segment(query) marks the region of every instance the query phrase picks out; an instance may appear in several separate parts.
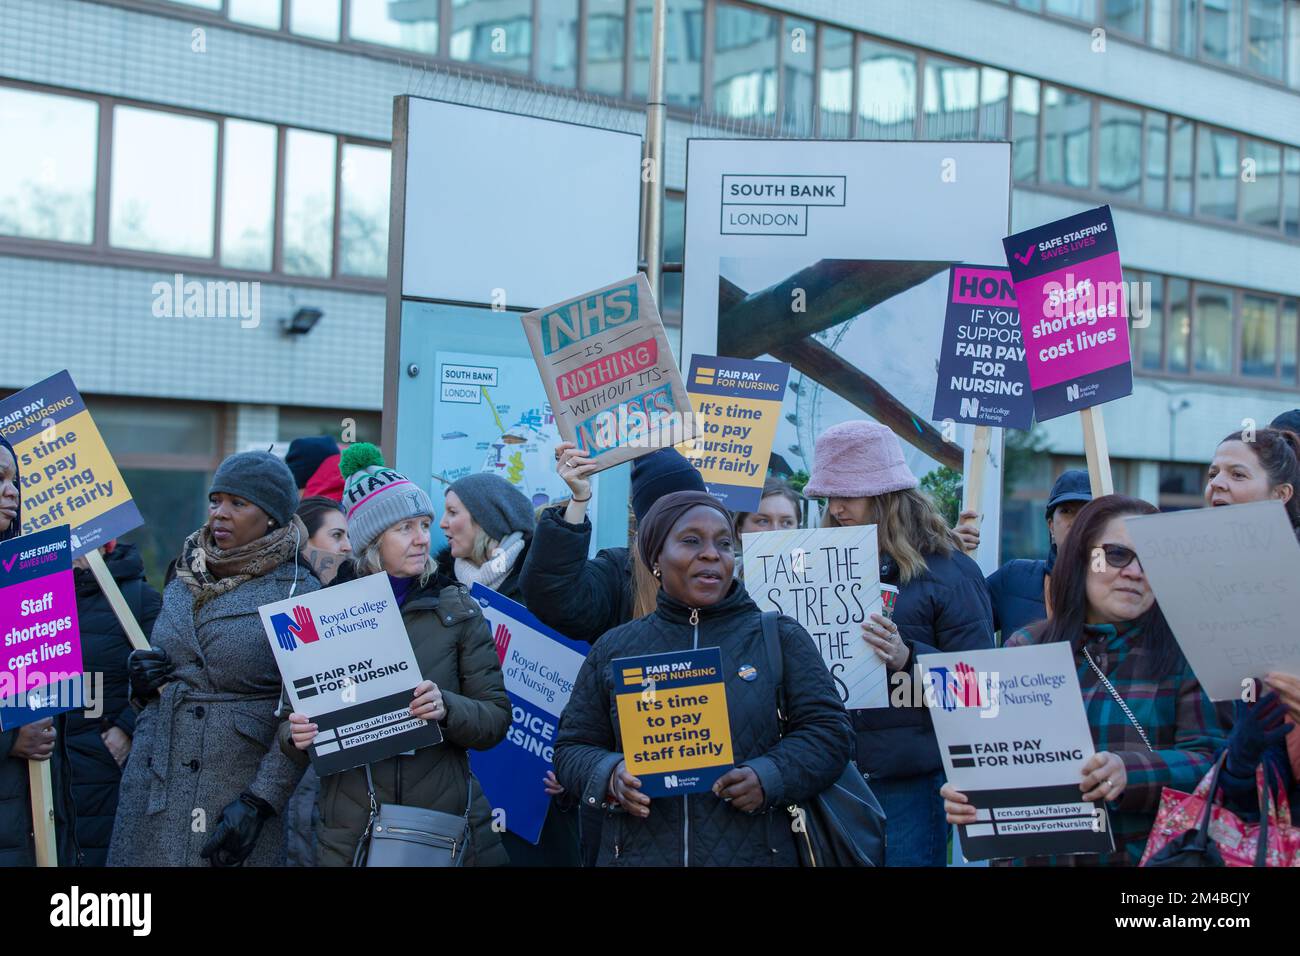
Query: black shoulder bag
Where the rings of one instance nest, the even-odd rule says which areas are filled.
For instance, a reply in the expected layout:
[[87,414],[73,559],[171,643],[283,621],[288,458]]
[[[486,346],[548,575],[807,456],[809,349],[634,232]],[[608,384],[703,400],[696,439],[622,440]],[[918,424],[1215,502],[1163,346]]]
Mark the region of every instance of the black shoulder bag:
[[[792,818],[801,865],[808,867],[874,867],[883,863],[885,846],[885,813],[854,760],[849,760],[840,779],[801,806],[791,804],[788,808]],[[778,631],[776,612],[763,612],[762,626],[770,669],[775,683],[778,723],[783,737],[786,731],[786,715],[783,682],[783,658]]]

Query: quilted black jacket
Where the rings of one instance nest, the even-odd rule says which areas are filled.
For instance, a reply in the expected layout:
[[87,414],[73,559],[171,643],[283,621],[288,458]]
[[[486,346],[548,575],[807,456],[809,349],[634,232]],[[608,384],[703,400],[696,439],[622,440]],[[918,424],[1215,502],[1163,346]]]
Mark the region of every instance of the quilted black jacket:
[[[811,636],[791,618],[780,617],[779,630],[784,660],[784,689],[789,715],[786,737],[780,737],[761,624],[761,611],[737,582],[717,605],[699,609],[698,626],[689,624],[691,609],[661,592],[657,612],[611,631],[598,641],[583,666],[560,723],[555,749],[556,773],[564,787],[580,795],[585,807],[603,806],[610,776],[622,757],[610,661],[621,657],[718,646],[721,654],[736,764],[752,767],[762,784],[767,802],[765,811],[750,815],[736,810],[709,792],[652,800],[649,818],[633,818],[620,808],[607,807],[597,865],[630,866],[789,866],[798,865],[788,805],[818,794],[839,778],[854,750],[851,725]],[[758,669],[757,680],[743,681],[738,673],[745,664]]]

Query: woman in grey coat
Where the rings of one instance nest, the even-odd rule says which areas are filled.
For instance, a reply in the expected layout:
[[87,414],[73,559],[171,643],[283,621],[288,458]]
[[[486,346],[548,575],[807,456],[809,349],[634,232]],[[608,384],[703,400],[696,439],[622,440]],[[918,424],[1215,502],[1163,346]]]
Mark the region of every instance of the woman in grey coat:
[[261,451],[229,456],[217,470],[209,494],[209,522],[187,539],[152,635],[153,650],[133,652],[129,666],[134,698],[145,705],[137,720],[133,749],[125,770],[108,861],[109,866],[277,865],[283,861],[283,829],[266,821],[282,812],[303,771],[276,746],[281,679],[258,613],[259,606],[318,590],[319,582],[297,558],[306,531],[294,513],[298,496],[292,475],[280,459]]

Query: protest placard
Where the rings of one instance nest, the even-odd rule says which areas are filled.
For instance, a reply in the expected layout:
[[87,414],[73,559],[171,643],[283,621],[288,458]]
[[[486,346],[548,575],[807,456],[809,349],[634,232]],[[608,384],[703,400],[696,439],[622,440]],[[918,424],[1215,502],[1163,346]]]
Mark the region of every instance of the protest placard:
[[611,661],[621,741],[627,770],[641,781],[641,791],[653,798],[706,791],[733,764],[731,731],[719,647],[622,658]]
[[947,305],[933,415],[935,421],[951,420],[981,426],[1009,427],[1026,430],[1031,426],[1034,410],[1015,294],[1008,270],[1002,267],[962,265],[950,268]]
[[1274,500],[1124,519],[1145,575],[1184,655],[1209,698],[1218,701],[1241,699],[1250,678],[1260,678],[1272,670],[1300,675],[1300,631],[1295,620],[1300,603],[1300,549],[1281,501]]
[[690,403],[645,275],[638,275],[522,316],[522,322],[563,439],[574,442],[583,453],[592,457],[602,470],[693,437],[696,433]]
[[744,534],[742,556],[746,588],[762,610],[776,610],[795,619],[812,635],[830,672],[842,703],[849,709],[888,707],[887,671],[883,659],[863,640],[861,624],[873,613],[882,613],[876,526],[868,525],[857,527],[789,530]]
[[1015,288],[1036,417],[1041,422],[1129,395],[1132,391],[1131,355],[1122,270],[1110,206],[1102,206],[1006,237],[1002,242]]
[[22,528],[24,535],[56,525],[71,525],[72,556],[79,556],[143,524],[143,520],[69,373],[65,370],[0,401],[0,431],[14,446],[21,478]]
[[1095,750],[1084,709],[1071,647],[1060,642],[1042,645],[918,655],[917,666],[935,730],[947,780],[977,808],[977,823],[959,828],[963,854],[969,860],[1038,855],[1112,852],[1114,845],[1103,803],[1082,800],[1082,767]]
[[701,472],[709,492],[733,511],[754,511],[758,509],[790,369],[787,363],[698,355],[693,357],[686,385],[695,409],[699,434],[678,449]]
[[83,699],[82,653],[73,576],[69,528],[65,525],[13,538],[0,545],[0,631],[4,632],[0,662],[0,730],[7,730],[85,706]]
[[258,610],[294,711],[307,715],[320,730],[308,753],[319,776],[324,776],[440,742],[443,736],[436,722],[413,717],[409,710],[421,675],[387,575],[374,574],[315,592],[262,606]]
[[494,639],[512,709],[512,723],[504,741],[487,751],[470,751],[470,764],[494,810],[503,811],[506,828],[532,843],[538,843],[551,800],[541,785],[546,772],[554,769],[554,745],[560,715],[567,704],[589,646],[566,638],[544,625],[523,606],[476,582],[470,592],[480,605]]

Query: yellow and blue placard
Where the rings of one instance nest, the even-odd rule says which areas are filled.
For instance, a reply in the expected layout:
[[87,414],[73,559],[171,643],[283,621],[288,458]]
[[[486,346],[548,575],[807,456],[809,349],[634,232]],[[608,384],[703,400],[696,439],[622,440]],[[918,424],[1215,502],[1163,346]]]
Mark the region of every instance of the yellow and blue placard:
[[758,510],[790,368],[786,363],[715,356],[693,356],[685,388],[690,396],[698,424],[695,437],[679,445],[679,451],[700,471],[709,492],[733,511]]
[[732,743],[720,649],[713,647],[693,650],[614,659],[612,666],[623,752],[628,772],[640,779],[642,792],[652,797],[672,796],[705,791],[733,765]]

